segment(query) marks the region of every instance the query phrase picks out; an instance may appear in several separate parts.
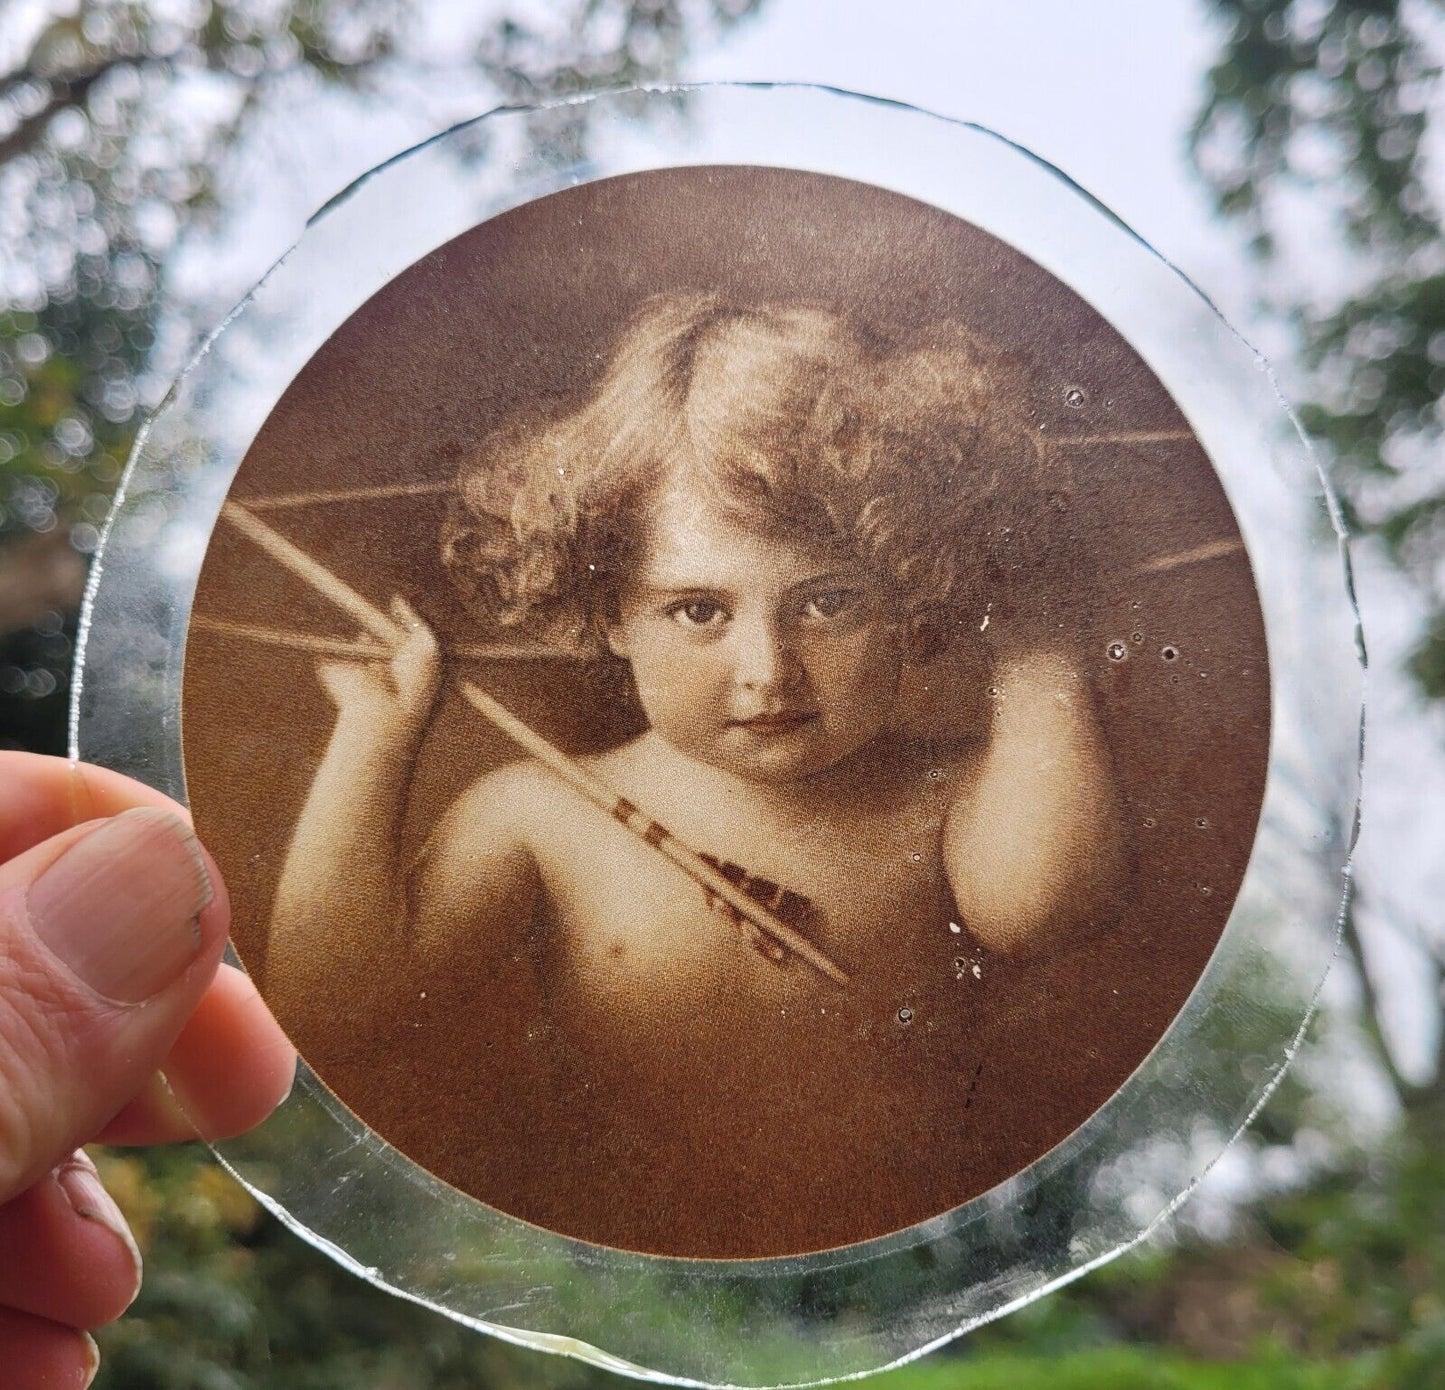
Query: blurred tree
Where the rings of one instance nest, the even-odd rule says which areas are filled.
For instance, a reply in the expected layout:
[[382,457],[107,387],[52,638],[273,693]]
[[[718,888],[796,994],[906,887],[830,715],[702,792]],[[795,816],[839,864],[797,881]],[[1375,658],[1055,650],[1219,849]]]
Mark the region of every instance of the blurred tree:
[[[1445,411],[1445,245],[1438,206],[1430,194],[1427,138],[1445,10],[1439,0],[1209,0],[1227,28],[1193,134],[1193,152],[1222,209],[1248,227],[1255,250],[1270,269],[1267,308],[1296,329],[1304,367],[1302,423],[1323,453],[1352,531],[1381,552],[1411,580],[1425,613],[1421,634],[1408,660],[1409,672],[1427,699],[1445,700],[1445,474],[1440,467]],[[1358,892],[1344,935],[1361,983],[1364,1033],[1406,1111],[1445,1131],[1445,1029],[1440,1030],[1432,1075],[1421,1084],[1401,1073],[1386,1042],[1369,965],[1358,931],[1360,911],[1385,888],[1367,883]],[[1436,931],[1391,903],[1380,915],[1410,935],[1432,967],[1436,986],[1445,985],[1445,950]]]
[[[73,615],[84,570],[140,419],[182,364],[195,337],[245,291],[285,242],[260,261],[244,256],[239,276],[214,252],[222,231],[289,155],[300,165],[294,142],[274,138],[278,122],[317,118],[341,101],[394,117],[354,173],[395,148],[497,103],[531,101],[592,88],[673,77],[692,46],[752,13],[761,0],[570,0],[549,7],[499,1],[476,9],[384,0],[24,0],[0,10],[0,597],[0,744],[61,751]],[[345,178],[333,165],[315,173],[328,182],[307,190],[307,214]],[[559,121],[577,149],[586,134],[575,111],[554,119],[546,134],[556,143]],[[188,276],[163,282],[161,265],[190,249]],[[264,144],[265,174],[250,168]]]

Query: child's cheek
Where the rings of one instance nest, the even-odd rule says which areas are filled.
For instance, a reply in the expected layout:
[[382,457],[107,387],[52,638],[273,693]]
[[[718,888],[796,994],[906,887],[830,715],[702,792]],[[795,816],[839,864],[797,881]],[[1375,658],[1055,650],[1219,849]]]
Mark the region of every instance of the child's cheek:
[[684,641],[659,643],[635,654],[633,662],[634,680],[643,708],[652,726],[664,734],[672,732],[689,737],[699,736],[707,727],[727,718],[727,685],[722,663],[710,648]]

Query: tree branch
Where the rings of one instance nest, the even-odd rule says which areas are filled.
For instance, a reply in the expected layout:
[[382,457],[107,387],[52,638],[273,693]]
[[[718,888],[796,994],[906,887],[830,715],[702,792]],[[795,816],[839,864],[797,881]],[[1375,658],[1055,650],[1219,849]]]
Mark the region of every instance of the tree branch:
[[[1356,883],[1345,910],[1342,937],[1359,981],[1362,995],[1360,1015],[1362,1028],[1372,1050],[1390,1082],[1403,1109],[1411,1110],[1432,1094],[1440,1080],[1438,1068],[1435,1079],[1423,1086],[1416,1085],[1401,1073],[1394,1060],[1380,1022],[1380,1002],[1365,955],[1358,928],[1356,908],[1359,898],[1359,889]],[[1437,962],[1435,971],[1438,982],[1441,972]]]

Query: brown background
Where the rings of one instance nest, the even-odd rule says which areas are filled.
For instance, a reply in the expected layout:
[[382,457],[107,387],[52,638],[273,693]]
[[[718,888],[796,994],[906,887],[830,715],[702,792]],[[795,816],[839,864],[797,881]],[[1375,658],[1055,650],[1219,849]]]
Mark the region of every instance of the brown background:
[[[1182,1006],[1216,943],[1244,870],[1256,823],[1268,746],[1268,682],[1264,638],[1248,566],[1240,551],[1161,569],[1149,565],[1238,535],[1220,485],[1165,390],[1098,314],[1024,257],[954,217],[891,193],[823,176],[747,168],[701,168],[614,178],[543,199],[482,225],[419,262],[361,308],[316,355],[283,396],[244,461],[232,493],[374,600],[405,593],[446,642],[474,640],[436,559],[441,494],[276,507],[287,496],[399,483],[448,483],[460,463],[514,409],[582,400],[622,321],[643,297],[664,290],[715,289],[742,300],[817,299],[902,327],[953,316],[1037,364],[1031,410],[1062,446],[1073,481],[1072,523],[1089,565],[1059,561],[1047,585],[1009,600],[1072,641],[1093,674],[1136,848],[1135,903],[1107,938],[1022,969],[991,965],[959,1026],[985,1065],[963,1111],[970,1076],[933,1076],[929,1144],[945,1144],[898,1199],[899,1170],[860,1174],[834,1164],[826,1125],[775,1141],[766,1166],[831,1191],[813,1204],[777,1181],[742,1205],[716,1133],[649,1098],[618,1099],[581,1141],[567,1104],[533,1096],[470,1046],[464,963],[458,965],[460,1024],[354,1017],[343,994],[282,1019],[317,1072],[353,1110],[425,1168],[500,1208],[581,1237],[639,1249],[716,1256],[789,1253],[870,1237],[951,1208],[1027,1165],[1080,1125],[1139,1064]],[[279,865],[333,721],[310,655],[194,628],[188,646],[183,715],[186,776],[196,820],[232,888],[237,950],[264,983],[265,928]],[[194,611],[202,616],[340,638],[357,636],[348,620],[221,523],[206,558]],[[469,662],[464,671],[567,750],[591,749],[627,731],[629,716],[567,661]],[[477,774],[517,755],[505,740],[448,697],[421,757],[407,834],[415,838]],[[908,716],[915,726],[959,732],[982,727],[982,647],[967,643],[918,682]],[[646,1190],[628,1186],[645,1152]],[[1125,643],[1127,660],[1107,659],[1110,641]]]

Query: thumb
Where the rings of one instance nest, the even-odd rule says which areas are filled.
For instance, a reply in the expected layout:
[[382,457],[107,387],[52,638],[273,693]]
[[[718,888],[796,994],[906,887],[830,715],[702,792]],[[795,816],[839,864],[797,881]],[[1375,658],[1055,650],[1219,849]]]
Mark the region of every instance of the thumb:
[[92,1136],[149,1081],[204,992],[224,950],[228,915],[224,893],[192,831],[179,817],[158,808],[138,808],[67,832],[0,866],[0,1203],[19,1193]]

